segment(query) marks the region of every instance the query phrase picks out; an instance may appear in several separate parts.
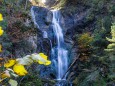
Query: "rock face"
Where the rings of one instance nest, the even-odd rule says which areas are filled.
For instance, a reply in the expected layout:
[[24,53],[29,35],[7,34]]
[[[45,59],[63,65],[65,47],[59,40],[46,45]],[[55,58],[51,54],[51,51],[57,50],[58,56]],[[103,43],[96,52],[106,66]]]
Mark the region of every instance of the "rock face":
[[59,0],[28,0],[35,6],[44,6],[51,7],[55,4],[53,3],[57,3],[55,2]]
[[[51,40],[50,40],[52,37],[52,31],[51,27],[52,19],[52,12],[45,8],[41,7],[33,7],[32,11],[33,9],[33,13],[35,16],[35,23],[36,21],[38,28],[39,26],[38,31],[38,48],[39,52],[43,52],[48,55],[49,55],[49,51],[51,50],[51,42],[50,44]],[[46,35],[45,37],[43,36]]]
[[[87,16],[89,12],[87,10],[79,13],[76,12],[75,14],[63,13],[62,12],[63,17],[61,17],[61,19],[60,23],[63,29],[64,37],[66,45],[66,47],[69,53],[69,60],[70,62],[68,63],[71,63],[77,55],[77,46],[73,45],[75,44],[75,42],[74,38],[75,34],[80,33],[82,33],[83,29],[85,29],[86,26],[90,26],[91,22],[95,19],[87,20]],[[43,7],[38,7],[34,6],[33,8],[33,12],[35,16],[35,21],[39,27],[38,30],[38,50],[39,52],[43,52],[48,55],[49,55],[49,59],[50,57],[51,49],[54,44],[55,46],[54,33],[53,35],[52,24],[52,18],[53,16],[51,11]],[[49,72],[50,75],[56,75],[54,74],[50,74],[51,73],[53,72],[49,70],[48,74]],[[42,74],[40,75],[45,75],[43,74]]]

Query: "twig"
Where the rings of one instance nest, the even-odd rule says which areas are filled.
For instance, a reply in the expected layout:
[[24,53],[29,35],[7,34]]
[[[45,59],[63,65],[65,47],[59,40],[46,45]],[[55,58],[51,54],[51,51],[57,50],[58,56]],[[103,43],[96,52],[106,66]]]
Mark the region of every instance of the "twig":
[[26,0],[25,9],[26,11],[27,5],[28,0]]
[[65,74],[63,75],[62,80],[64,78],[69,71],[73,66],[78,59],[80,55],[79,53],[78,55],[71,65],[69,67]]

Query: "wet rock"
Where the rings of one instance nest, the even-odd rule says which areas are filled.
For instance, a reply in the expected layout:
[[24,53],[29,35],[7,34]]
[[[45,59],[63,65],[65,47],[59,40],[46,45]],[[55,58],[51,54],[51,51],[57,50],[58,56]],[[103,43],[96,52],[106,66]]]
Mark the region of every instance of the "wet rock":
[[46,25],[48,25],[52,23],[52,18],[53,16],[51,11],[50,11],[48,12],[47,13],[47,17],[46,15],[45,21]]

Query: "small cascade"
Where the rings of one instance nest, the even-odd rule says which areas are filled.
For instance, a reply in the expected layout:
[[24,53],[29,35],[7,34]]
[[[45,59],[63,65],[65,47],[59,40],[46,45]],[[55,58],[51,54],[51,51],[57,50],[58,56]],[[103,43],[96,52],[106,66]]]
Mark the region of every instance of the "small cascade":
[[[52,11],[53,15],[52,23],[54,35],[56,42],[56,47],[55,45],[53,49],[52,47],[52,57],[54,58],[53,62],[54,60],[55,66],[57,65],[56,70],[57,70],[57,79],[60,80],[61,80],[66,71],[68,67],[68,53],[64,46],[65,46],[63,33],[62,29],[60,25],[60,20],[61,22],[60,17],[60,12],[58,10],[54,10]],[[57,62],[57,63],[56,65],[56,60]],[[65,77],[64,79],[66,79]]]
[[34,10],[34,6],[32,6],[31,9],[31,15],[34,23],[37,27],[38,29],[39,27],[39,26],[36,21]]

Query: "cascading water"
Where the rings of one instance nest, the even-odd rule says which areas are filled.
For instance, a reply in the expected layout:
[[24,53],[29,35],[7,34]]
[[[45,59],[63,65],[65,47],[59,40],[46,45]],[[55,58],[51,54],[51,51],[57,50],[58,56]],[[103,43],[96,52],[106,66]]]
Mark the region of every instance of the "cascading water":
[[[55,59],[53,60],[55,64],[56,66],[57,64],[57,70],[56,68],[57,72],[57,79],[60,80],[61,80],[68,67],[68,53],[66,49],[64,47],[65,43],[64,45],[64,40],[63,33],[62,29],[60,25],[60,12],[58,10],[54,10],[52,11],[53,15],[52,24],[55,38],[56,40],[56,44],[58,44],[54,47],[56,48],[52,48],[52,57],[55,57]],[[57,57],[57,61],[56,63],[56,59]],[[66,79],[65,76],[64,79]]]
[[[54,36],[56,42],[55,44],[57,45],[52,46],[52,42],[50,41],[52,47],[51,51],[52,63],[55,65],[53,65],[56,71],[56,74],[57,78],[55,79],[59,80],[62,80],[62,78],[65,73],[67,71],[68,65],[68,52],[65,48],[64,38],[62,29],[60,23],[61,19],[60,21],[61,17],[60,12],[61,11],[55,10],[52,11],[53,15],[52,24]],[[34,7],[32,7],[31,10],[31,14],[35,25],[39,28],[40,28],[37,22],[36,21],[36,16],[34,11]],[[48,35],[46,31],[42,31],[43,33],[43,38],[48,38]],[[66,77],[63,78],[65,81],[66,79]],[[63,86],[61,85],[57,84],[59,85],[57,86]]]

